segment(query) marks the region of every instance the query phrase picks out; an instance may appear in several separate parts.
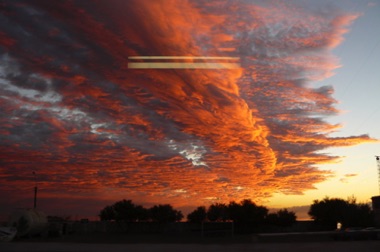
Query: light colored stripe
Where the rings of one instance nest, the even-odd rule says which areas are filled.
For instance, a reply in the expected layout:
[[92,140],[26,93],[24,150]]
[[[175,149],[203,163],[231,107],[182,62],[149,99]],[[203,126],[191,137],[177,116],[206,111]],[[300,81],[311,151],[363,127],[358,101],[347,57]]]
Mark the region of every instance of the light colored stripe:
[[170,59],[206,59],[223,60],[239,60],[239,57],[225,57],[207,56],[131,56],[127,58],[130,59]]
[[222,63],[218,62],[212,63],[195,63],[173,62],[131,62],[129,63],[128,64],[128,68],[135,69],[235,69],[240,68],[240,64],[236,63]]

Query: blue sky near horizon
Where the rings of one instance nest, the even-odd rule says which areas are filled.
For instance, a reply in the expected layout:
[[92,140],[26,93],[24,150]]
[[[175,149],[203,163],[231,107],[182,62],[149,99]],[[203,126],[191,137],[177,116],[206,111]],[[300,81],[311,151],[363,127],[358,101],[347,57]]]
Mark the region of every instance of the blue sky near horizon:
[[[342,112],[326,119],[333,124],[342,124],[342,127],[330,135],[338,137],[350,135],[370,134],[373,138],[380,139],[380,29],[376,29],[380,23],[380,1],[334,1],[341,7],[361,14],[348,28],[348,32],[344,35],[344,41],[331,52],[338,57],[341,67],[334,70],[335,75],[315,84],[320,85],[331,85],[335,88],[333,97],[338,101],[336,107]],[[331,170],[337,173],[335,177],[316,185],[317,189],[305,192],[303,196],[287,196],[277,195],[270,200],[270,205],[277,207],[285,202],[287,206],[311,204],[313,199],[321,199],[326,196],[345,198],[355,196],[359,202],[370,202],[370,197],[380,194],[377,163],[374,155],[380,155],[380,143],[369,143],[360,145],[347,147],[330,148],[322,151],[343,157],[340,163],[335,164],[319,165],[321,169]],[[279,204],[275,201],[285,199]],[[346,173],[353,176],[345,177]]]

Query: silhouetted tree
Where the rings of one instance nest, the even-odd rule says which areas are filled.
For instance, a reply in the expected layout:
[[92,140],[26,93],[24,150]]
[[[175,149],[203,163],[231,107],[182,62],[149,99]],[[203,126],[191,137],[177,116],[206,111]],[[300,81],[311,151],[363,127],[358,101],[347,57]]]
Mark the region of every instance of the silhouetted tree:
[[350,198],[346,201],[342,199],[336,198],[331,198],[326,197],[321,201],[315,199],[309,210],[308,214],[313,218],[315,222],[320,224],[324,226],[329,229],[335,229],[337,222],[342,223],[343,227],[356,226],[369,226],[374,224],[373,212],[369,206],[365,204],[357,204],[355,198]]
[[145,221],[149,220],[150,216],[149,214],[149,210],[145,208],[140,205],[137,205],[135,208],[135,216],[138,218],[135,220],[140,221]]
[[277,225],[278,221],[278,217],[277,213],[269,213],[266,217],[266,223],[269,224],[273,225]]
[[182,211],[178,211],[174,209],[171,205],[167,204],[164,205],[156,205],[149,209],[150,217],[152,221],[163,223],[174,222],[180,221],[183,217]]
[[133,204],[131,200],[121,200],[123,201],[116,202],[113,206],[115,213],[115,219],[118,220],[122,220],[127,221],[134,222],[139,220],[138,211],[136,208],[137,206],[134,204]]
[[257,206],[255,203],[248,199],[247,199],[240,202],[239,204],[234,201],[230,202],[228,206],[226,204],[218,203],[210,205],[207,211],[207,217],[209,221],[224,221],[231,220],[237,222],[243,223],[244,222],[254,224],[259,224],[263,223],[268,212],[267,208],[263,206]]
[[124,200],[126,199],[119,201],[110,206],[106,206],[102,211],[101,209],[99,216],[101,220],[108,220],[125,221],[134,222],[139,221],[143,221],[148,219],[148,210],[139,205],[135,205],[131,200]]
[[293,225],[296,221],[296,216],[295,212],[289,211],[286,209],[282,209],[277,212],[278,218],[278,225],[283,226],[289,226]]
[[113,206],[106,206],[105,208],[101,210],[99,216],[101,220],[115,220],[115,212]]
[[206,220],[207,218],[207,212],[205,207],[204,206],[200,206],[195,210],[187,215],[187,218],[189,222],[196,223],[200,223]]
[[249,233],[254,232],[259,230],[261,225],[264,224],[268,211],[266,207],[257,205],[249,199],[245,199],[239,204],[233,201],[229,203],[228,207],[230,218],[230,220],[234,221],[235,223],[236,232],[241,233]]
[[229,218],[229,219],[234,221],[235,222],[240,220],[242,214],[242,210],[241,205],[235,202],[236,201],[231,201],[228,206]]
[[249,199],[245,199],[239,204],[232,202],[231,201],[228,207],[230,216],[230,219],[234,221],[235,222],[245,222],[253,224],[262,224],[265,220],[265,218],[268,212],[268,210],[266,207],[257,205]]
[[215,203],[215,204],[210,205],[207,211],[207,216],[208,220],[213,222],[216,221],[225,221],[229,219],[228,213],[228,209],[226,205],[224,204],[219,203]]
[[286,209],[282,209],[274,213],[268,214],[266,217],[266,222],[269,224],[285,227],[293,225],[296,221],[296,217],[295,213]]

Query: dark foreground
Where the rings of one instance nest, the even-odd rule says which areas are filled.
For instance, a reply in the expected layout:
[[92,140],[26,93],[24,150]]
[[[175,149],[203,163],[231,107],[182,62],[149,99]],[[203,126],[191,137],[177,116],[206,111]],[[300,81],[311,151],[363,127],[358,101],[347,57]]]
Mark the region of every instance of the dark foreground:
[[261,252],[268,251],[288,251],[295,252],[300,251],[304,252],[323,251],[335,251],[339,252],[360,251],[366,252],[371,251],[380,251],[380,241],[344,241],[306,242],[270,243],[255,243],[211,244],[120,244],[110,244],[57,242],[22,242],[0,243],[0,252],[23,252],[27,251],[36,252],[107,252],[146,252],[150,251],[163,252],[171,251],[190,252],[223,252],[227,251],[231,252],[240,251],[257,251]]

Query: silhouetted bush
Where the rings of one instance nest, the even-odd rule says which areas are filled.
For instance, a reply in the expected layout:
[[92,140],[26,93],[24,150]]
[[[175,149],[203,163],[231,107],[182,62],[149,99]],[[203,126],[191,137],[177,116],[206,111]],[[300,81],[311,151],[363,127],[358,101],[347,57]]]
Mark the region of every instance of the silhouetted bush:
[[288,227],[293,225],[296,221],[296,214],[293,212],[286,209],[282,209],[274,213],[268,214],[266,217],[266,223],[269,224],[282,227]]
[[183,217],[182,213],[176,210],[170,205],[157,205],[149,209],[144,208],[140,205],[136,205],[130,200],[124,200],[119,201],[110,206],[106,206],[105,208],[101,210],[99,216],[101,220],[111,220],[133,222],[149,221],[158,222],[171,222],[180,221]]
[[166,223],[171,222],[175,222],[180,221],[183,217],[182,211],[178,211],[174,209],[171,205],[167,204],[164,205],[156,205],[149,209],[149,215],[151,220],[155,222]]
[[342,223],[343,227],[357,227],[374,226],[374,215],[369,205],[365,204],[356,203],[356,199],[352,198],[347,200],[336,198],[329,198],[327,197],[320,201],[315,199],[311,206],[308,213],[312,218],[315,222],[321,225],[326,229],[335,229],[338,222]]
[[207,212],[205,207],[204,206],[200,206],[195,210],[187,215],[187,219],[189,222],[196,223],[201,223],[205,221],[206,221],[207,217]]

